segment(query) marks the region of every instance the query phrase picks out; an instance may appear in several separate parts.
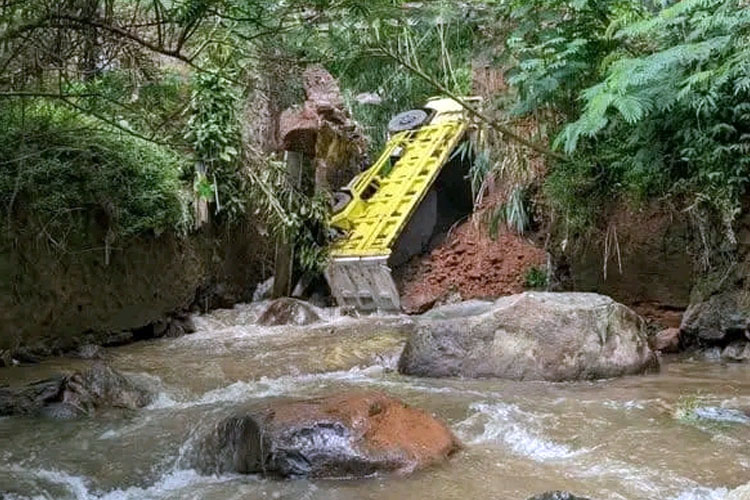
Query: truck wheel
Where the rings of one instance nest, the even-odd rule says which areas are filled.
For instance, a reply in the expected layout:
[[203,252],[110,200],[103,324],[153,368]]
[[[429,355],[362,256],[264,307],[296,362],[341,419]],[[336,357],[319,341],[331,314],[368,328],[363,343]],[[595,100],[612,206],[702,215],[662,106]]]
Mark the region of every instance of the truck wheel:
[[417,128],[425,123],[429,115],[425,110],[419,109],[414,109],[397,114],[388,122],[388,131],[391,133],[396,133]]
[[337,191],[333,193],[331,204],[331,213],[336,214],[340,212],[351,202],[352,198],[350,194],[343,191]]

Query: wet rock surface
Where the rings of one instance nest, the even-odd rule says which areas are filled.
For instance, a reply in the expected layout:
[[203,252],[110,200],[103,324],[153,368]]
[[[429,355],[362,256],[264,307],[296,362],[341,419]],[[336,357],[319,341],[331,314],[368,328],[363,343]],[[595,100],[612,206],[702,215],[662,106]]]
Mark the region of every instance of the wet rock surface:
[[590,499],[572,494],[572,493],[560,491],[549,491],[529,498],[528,500],[590,500]]
[[721,352],[721,358],[726,361],[735,362],[745,362],[750,361],[750,343],[743,340],[737,340],[726,346]]
[[60,399],[65,381],[63,376],[53,378],[32,383],[20,388],[16,388],[0,387],[0,416],[23,415],[32,415],[41,411],[44,406]]
[[415,331],[408,340],[399,362],[399,371],[404,374],[433,377],[448,377],[459,376],[475,378],[494,377],[518,380],[539,380],[558,381],[606,378],[630,374],[640,374],[658,368],[658,360],[648,344],[643,320],[633,311],[605,296],[586,293],[554,293],[529,292],[502,298],[493,303],[471,304],[472,315],[463,315],[461,304],[433,310],[417,321]]
[[727,292],[712,296],[701,302],[692,303],[685,312],[682,320],[681,329],[686,338],[687,342],[700,346],[720,344],[725,344],[735,339],[747,339],[745,335],[750,319],[741,306],[743,299],[740,292]]
[[40,381],[18,388],[0,388],[0,416],[23,415],[41,415],[57,418],[71,418],[86,415],[91,415],[100,409],[109,408],[137,409],[149,404],[152,399],[151,393],[104,363],[97,362],[90,369],[67,376],[62,375]]
[[243,415],[230,417],[220,422],[200,446],[199,467],[208,472],[264,473],[286,477],[347,478],[363,477],[382,472],[408,473],[444,461],[461,446],[448,427],[423,411],[409,406],[399,400],[379,392],[350,392],[311,400],[274,402],[263,408]]
[[262,312],[257,322],[260,326],[297,325],[308,325],[320,321],[320,317],[307,302],[291,298],[280,298],[270,302],[266,309]]

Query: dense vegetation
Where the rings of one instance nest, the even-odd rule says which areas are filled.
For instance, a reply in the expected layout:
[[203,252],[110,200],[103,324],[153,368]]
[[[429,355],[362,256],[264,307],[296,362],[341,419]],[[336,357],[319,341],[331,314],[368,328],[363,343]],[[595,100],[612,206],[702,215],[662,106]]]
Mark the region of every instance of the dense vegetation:
[[[250,215],[265,221],[272,230],[293,233],[314,247],[308,219],[324,220],[321,202],[289,186],[278,158],[265,149],[248,125],[264,118],[247,110],[282,109],[301,101],[300,70],[310,63],[323,63],[338,79],[354,115],[370,135],[373,152],[382,143],[387,117],[434,94],[465,95],[472,93],[474,67],[488,63],[503,74],[506,87],[491,90],[479,117],[494,134],[471,174],[479,202],[484,187],[499,180],[514,187],[497,213],[521,231],[529,226],[529,185],[543,184],[544,202],[571,234],[586,234],[601,226],[613,205],[666,201],[702,221],[721,220],[725,244],[734,242],[733,224],[742,207],[750,165],[750,10],[745,0],[687,0],[665,4],[641,0],[529,0],[408,3],[395,0],[334,0],[273,2],[262,0],[33,0],[0,6],[0,101],[5,124],[0,143],[0,197],[5,225],[32,220],[47,229],[50,241],[59,241],[69,214],[94,209],[105,214],[108,239],[171,229],[181,232],[207,215],[221,225]],[[525,174],[533,157],[545,163],[543,179]],[[377,95],[378,105],[357,96],[364,93]]]

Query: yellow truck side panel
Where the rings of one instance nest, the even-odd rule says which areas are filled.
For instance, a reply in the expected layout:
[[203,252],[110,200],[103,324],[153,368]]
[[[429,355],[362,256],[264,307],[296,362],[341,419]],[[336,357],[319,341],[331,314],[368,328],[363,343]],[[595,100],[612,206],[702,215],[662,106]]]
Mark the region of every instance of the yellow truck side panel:
[[[346,236],[336,241],[331,248],[332,259],[352,257],[387,256],[391,254],[392,247],[413,214],[430,189],[450,155],[463,136],[467,126],[464,120],[447,120],[395,135],[388,143],[382,155],[375,164],[356,179],[351,187],[353,198],[344,210],[332,218],[331,224],[347,232]],[[392,156],[400,147],[402,151],[398,160],[391,165]]]

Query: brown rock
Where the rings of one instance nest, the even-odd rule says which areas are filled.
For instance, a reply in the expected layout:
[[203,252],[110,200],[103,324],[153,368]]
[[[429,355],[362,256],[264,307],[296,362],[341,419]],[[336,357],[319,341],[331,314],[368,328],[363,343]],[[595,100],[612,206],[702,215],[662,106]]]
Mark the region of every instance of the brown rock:
[[658,332],[651,340],[650,344],[652,349],[666,353],[675,353],[679,351],[680,335],[680,328],[668,328]]
[[330,478],[366,477],[379,472],[395,472],[404,474],[442,462],[460,448],[460,444],[448,427],[423,411],[409,406],[394,398],[380,392],[351,392],[304,401],[277,402],[247,415],[231,417],[220,422],[201,447],[200,467],[214,472],[269,473],[287,477],[302,476]]
[[301,107],[290,108],[281,113],[279,121],[279,134],[281,146],[284,150],[299,152],[314,160],[316,172],[316,187],[336,189],[346,184],[358,171],[366,149],[366,140],[347,110],[337,82],[325,69],[319,66],[311,66],[303,73],[303,83],[306,99]]

